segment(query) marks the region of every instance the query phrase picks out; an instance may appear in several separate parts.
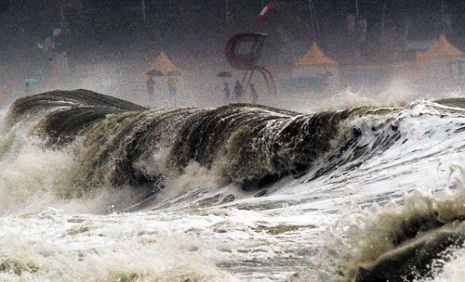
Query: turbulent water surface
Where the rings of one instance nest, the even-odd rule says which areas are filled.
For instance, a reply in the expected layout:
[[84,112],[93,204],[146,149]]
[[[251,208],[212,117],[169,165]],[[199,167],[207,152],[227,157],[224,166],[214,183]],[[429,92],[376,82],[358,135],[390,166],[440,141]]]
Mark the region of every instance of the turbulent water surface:
[[0,280],[5,281],[385,281],[459,281],[464,274],[465,208],[464,172],[465,126],[465,99],[420,100],[396,107],[358,107],[341,110],[305,114],[287,110],[247,104],[232,104],[216,108],[149,109],[123,100],[85,90],[49,92],[19,99],[3,112],[0,142],[0,227]]

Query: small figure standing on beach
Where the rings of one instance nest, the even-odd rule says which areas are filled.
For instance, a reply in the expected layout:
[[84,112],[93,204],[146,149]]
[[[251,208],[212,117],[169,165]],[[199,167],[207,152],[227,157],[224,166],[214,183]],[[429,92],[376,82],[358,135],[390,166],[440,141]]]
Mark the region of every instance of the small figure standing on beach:
[[250,84],[251,93],[252,103],[252,104],[256,104],[258,99],[258,95],[256,90],[254,84]]
[[225,93],[226,102],[227,104],[230,100],[230,90],[228,82],[225,79],[224,83],[224,87],[223,89]]
[[175,107],[177,106],[176,99],[177,86],[178,80],[176,76],[172,75],[170,75],[168,79],[168,87],[171,99],[173,103],[174,108]]
[[237,80],[235,85],[234,90],[235,98],[237,102],[241,102],[242,97],[243,93],[243,91],[241,83]]
[[151,76],[150,75],[146,82],[146,84],[148,96],[152,97],[154,96],[155,86],[155,81],[153,77]]

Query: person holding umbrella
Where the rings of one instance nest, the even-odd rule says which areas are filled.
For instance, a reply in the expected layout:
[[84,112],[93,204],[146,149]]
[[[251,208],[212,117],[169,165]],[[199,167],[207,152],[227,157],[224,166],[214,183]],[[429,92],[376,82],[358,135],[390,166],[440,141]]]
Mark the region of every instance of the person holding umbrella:
[[232,76],[231,73],[230,73],[226,71],[221,71],[223,72],[218,73],[217,76],[223,79],[223,84],[224,86],[223,91],[225,92],[226,102],[227,104],[230,100],[230,88],[227,80],[225,79]]
[[230,90],[228,82],[225,79],[224,82],[224,86],[223,91],[225,92],[226,98],[226,102],[229,102],[230,98]]
[[235,98],[237,102],[241,102],[243,94],[243,88],[240,82],[238,81],[240,80],[237,80],[235,85],[234,90]]
[[252,104],[257,104],[258,96],[257,92],[255,88],[255,85],[251,83],[250,85],[251,95],[252,100]]

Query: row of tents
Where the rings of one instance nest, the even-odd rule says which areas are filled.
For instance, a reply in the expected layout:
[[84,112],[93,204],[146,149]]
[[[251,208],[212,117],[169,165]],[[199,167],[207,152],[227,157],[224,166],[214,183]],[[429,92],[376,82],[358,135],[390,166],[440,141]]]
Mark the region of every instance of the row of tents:
[[[430,49],[423,53],[421,52],[417,52],[416,64],[420,65],[425,63],[423,59],[427,60],[431,63],[438,63],[438,60],[442,61],[446,60],[461,59],[465,58],[464,53],[450,43],[444,35],[441,35],[439,39],[432,45]],[[305,55],[295,62],[293,67],[294,73],[298,75],[298,70],[309,68],[318,71],[336,68],[339,63],[326,56],[320,49],[315,42],[314,42],[309,50],[305,54]]]
[[[445,86],[450,86],[452,81],[456,85],[461,85],[465,80],[465,53],[461,51],[450,43],[447,39],[445,35],[440,35],[439,39],[433,43],[429,49],[423,52],[416,52],[415,58],[395,64],[385,65],[353,66],[340,66],[337,61],[331,59],[325,55],[314,42],[311,47],[303,56],[294,63],[292,73],[293,80],[305,79],[314,83],[326,75],[334,75],[343,80],[357,80],[367,84],[373,83],[398,77],[409,80],[414,84],[423,85],[432,88],[442,88]],[[308,87],[307,83],[304,87]]]
[[[294,63],[292,70],[292,77],[295,79],[306,79],[312,83],[322,79],[326,81],[328,77],[332,77],[333,81],[338,80],[342,76],[349,73],[359,72],[369,78],[371,74],[378,73],[383,78],[396,74],[404,77],[409,76],[414,77],[411,79],[418,79],[421,75],[425,80],[425,77],[434,77],[436,81],[443,79],[451,79],[460,80],[465,78],[465,54],[450,43],[444,35],[441,35],[437,41],[425,52],[417,52],[416,58],[409,61],[402,62],[397,64],[377,66],[367,66],[351,67],[348,71],[346,66],[340,66],[338,62],[330,58],[324,54],[315,42],[313,43],[308,51]],[[150,76],[162,76],[181,75],[181,70],[170,61],[165,52],[161,51],[152,64],[146,71],[146,74]]]

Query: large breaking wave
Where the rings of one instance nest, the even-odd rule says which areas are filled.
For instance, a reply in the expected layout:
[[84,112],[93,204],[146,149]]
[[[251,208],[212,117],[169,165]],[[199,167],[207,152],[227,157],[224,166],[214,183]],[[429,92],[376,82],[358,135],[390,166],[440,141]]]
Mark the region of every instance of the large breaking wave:
[[[68,191],[66,197],[79,197],[98,187],[107,186],[114,187],[129,186],[138,191],[142,191],[137,199],[156,196],[166,186],[167,180],[180,177],[193,163],[207,170],[215,170],[224,182],[236,182],[245,190],[261,189],[256,195],[264,195],[265,187],[270,183],[286,176],[297,178],[306,175],[301,181],[311,181],[347,165],[346,171],[357,169],[364,161],[385,151],[395,144],[400,145],[408,141],[399,128],[405,107],[370,108],[366,107],[310,114],[305,114],[262,106],[245,104],[233,104],[211,109],[189,108],[167,109],[150,109],[112,97],[85,90],[55,91],[22,98],[13,103],[8,112],[4,131],[11,135],[26,135],[34,139],[44,150],[72,155],[75,161],[68,172],[77,191]],[[402,225],[383,237],[375,255],[372,249],[376,242],[370,237],[386,219],[380,219],[374,223],[365,238],[361,253],[345,264],[339,264],[347,268],[337,270],[345,273],[341,277],[364,281],[389,279],[394,281],[400,277],[409,277],[412,268],[416,268],[418,273],[426,275],[432,261],[440,257],[441,252],[464,241],[463,224],[456,224],[463,220],[463,209],[457,208],[453,215],[443,219],[446,203],[423,200],[421,212],[403,212],[409,215],[395,216],[390,226],[396,225],[396,219],[402,218]],[[464,113],[465,99],[447,99],[434,102],[438,117],[456,112]],[[2,152],[17,150],[15,141],[1,145]],[[456,134],[464,130],[457,124]]]
[[[77,139],[82,142],[77,155],[81,164],[80,175],[76,176],[83,185],[97,185],[102,184],[143,186],[152,184],[161,189],[163,180],[171,174],[182,173],[183,169],[191,163],[196,162],[207,169],[217,165],[222,169],[222,175],[231,181],[241,183],[246,187],[262,185],[270,180],[291,174],[297,175],[307,170],[315,160],[331,151],[343,149],[357,137],[357,130],[343,125],[346,121],[353,117],[381,111],[362,108],[333,112],[326,112],[306,115],[294,112],[261,106],[244,104],[234,104],[212,109],[187,108],[160,110],[152,110],[118,99],[89,91],[78,90],[74,91],[57,91],[21,98],[11,106],[8,118],[8,126],[13,128],[24,119],[33,120],[36,124],[34,133],[42,137],[46,146],[53,148],[64,148]],[[153,158],[160,153],[165,156],[161,159]]]

